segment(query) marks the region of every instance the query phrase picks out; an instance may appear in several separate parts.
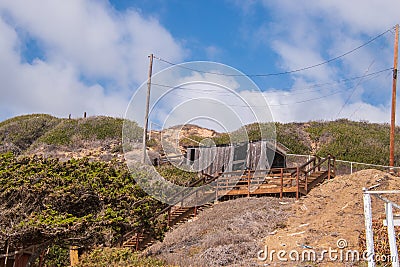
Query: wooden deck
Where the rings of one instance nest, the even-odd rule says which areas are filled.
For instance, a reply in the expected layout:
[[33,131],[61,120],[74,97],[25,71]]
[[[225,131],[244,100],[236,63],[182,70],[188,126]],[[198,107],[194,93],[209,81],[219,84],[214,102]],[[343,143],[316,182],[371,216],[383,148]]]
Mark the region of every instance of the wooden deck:
[[266,170],[250,170],[221,173],[216,183],[215,190],[216,200],[223,196],[244,196],[278,194],[282,197],[284,193],[295,193],[297,199],[301,195],[305,195],[314,187],[326,179],[332,179],[335,175],[335,158],[329,155],[326,159],[315,157],[302,165],[294,168],[282,168]]
[[[166,223],[169,228],[186,221],[197,215],[199,211],[211,206],[210,202],[221,200],[225,197],[229,197],[278,195],[282,198],[284,194],[290,193],[298,199],[301,195],[305,195],[314,187],[325,180],[335,177],[335,158],[329,155],[326,159],[322,159],[318,157],[314,157],[302,165],[294,168],[284,168],[264,170],[249,170],[219,173],[215,176],[203,173],[202,178],[192,183],[189,187],[198,187],[198,189],[192,190],[183,190],[170,197],[174,199],[173,204],[168,206],[164,209],[154,216],[154,221],[161,216],[166,216]],[[123,237],[122,244],[125,247],[130,247],[136,250],[141,250],[152,244],[156,240],[149,233],[143,232],[139,233],[131,232]],[[205,203],[200,205],[192,203]]]

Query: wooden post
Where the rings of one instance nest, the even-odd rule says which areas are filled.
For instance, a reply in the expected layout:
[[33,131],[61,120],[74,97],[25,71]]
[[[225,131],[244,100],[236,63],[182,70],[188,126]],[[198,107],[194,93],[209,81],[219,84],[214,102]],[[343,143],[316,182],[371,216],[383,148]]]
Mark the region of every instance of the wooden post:
[[39,256],[39,260],[38,267],[43,267],[45,252],[47,251],[43,250],[40,254]]
[[250,197],[250,169],[248,169],[247,172],[247,176],[248,190],[247,197]]
[[328,160],[327,158],[328,166],[328,180],[330,180],[331,176],[331,159],[329,154],[328,156]]
[[280,197],[282,200],[283,196],[283,168],[281,168],[280,177],[281,186],[280,193]]
[[216,188],[215,195],[215,203],[219,202],[218,201],[218,189],[219,191],[218,186],[218,180],[216,181],[216,185],[215,190]]
[[300,187],[299,182],[299,167],[297,167],[296,174],[296,181],[297,185],[296,196],[296,200],[300,199],[299,198],[299,185]]
[[76,246],[71,246],[70,249],[70,266],[75,266],[79,264],[79,260],[78,247]]
[[366,192],[366,188],[363,188],[364,194],[363,192],[364,212],[365,220],[366,236],[367,258],[368,263],[368,267],[375,267],[375,263],[374,261],[375,257],[374,250],[373,231],[372,222],[372,215],[371,198],[370,194]]
[[144,125],[143,132],[143,154],[142,163],[145,163],[146,161],[146,146],[147,134],[149,109],[150,99],[151,83],[152,71],[153,61],[154,55],[152,54],[149,55],[150,60],[148,77],[147,90],[146,100],[145,113]]
[[308,192],[308,176],[306,172],[305,174],[305,190],[307,194]]
[[7,267],[7,263],[9,251],[9,241],[7,238],[6,244],[7,242],[6,256],[5,254],[4,262],[4,266]]
[[398,252],[396,242],[396,236],[394,227],[392,203],[388,202],[390,203],[385,203],[386,217],[388,235],[391,257],[392,267],[399,267],[399,263]]
[[390,153],[389,166],[394,167],[394,158],[395,136],[395,125],[396,103],[396,96],[397,78],[398,66],[397,68],[398,62],[398,47],[399,29],[399,25],[397,24],[395,28],[395,32],[394,53],[394,63],[393,72],[392,93],[392,97],[391,118],[390,139]]
[[197,215],[197,206],[195,206],[194,209],[194,217],[198,216]]
[[167,222],[169,228],[171,221],[171,206],[168,210],[168,217]]
[[138,232],[136,234],[136,239],[135,250],[138,251],[139,251],[139,238],[140,236]]

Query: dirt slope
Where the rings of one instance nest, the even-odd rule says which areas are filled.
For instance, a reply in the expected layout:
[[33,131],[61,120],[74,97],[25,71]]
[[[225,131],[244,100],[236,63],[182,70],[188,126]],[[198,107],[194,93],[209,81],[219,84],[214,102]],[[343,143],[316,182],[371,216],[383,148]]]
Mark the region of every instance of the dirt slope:
[[293,199],[283,199],[265,197],[261,198],[243,198],[219,203],[199,214],[196,219],[187,223],[183,224],[169,232],[162,243],[157,243],[147,250],[145,254],[155,256],[164,260],[169,264],[177,266],[257,266],[256,255],[262,246],[262,239],[266,233],[271,232],[275,229],[280,227],[284,227],[290,210],[290,204],[293,203]]
[[[318,259],[322,250],[338,249],[338,239],[347,244],[343,251],[354,250],[362,252],[359,246],[360,238],[364,239],[364,222],[362,188],[377,185],[373,190],[400,189],[400,178],[375,170],[364,170],[351,175],[339,176],[316,187],[306,196],[297,201],[293,199],[263,198],[243,198],[220,203],[202,213],[194,220],[178,227],[169,232],[163,242],[155,245],[146,251],[147,255],[151,255],[165,260],[170,264],[180,266],[329,266],[364,266],[357,262],[329,262],[329,255],[325,254],[325,262],[312,261],[302,262],[283,262],[277,261],[277,255],[272,256],[275,261],[265,260],[257,260],[257,253],[266,246],[269,252],[273,250],[297,251],[301,254],[303,250],[311,249],[315,251]],[[374,219],[380,218],[384,213],[384,205],[382,201],[372,198]],[[400,204],[400,198],[387,197]]]
[[[342,240],[341,246],[345,240],[347,246],[343,251],[352,250],[360,250],[359,243],[360,235],[364,229],[364,221],[362,188],[380,185],[373,190],[397,189],[400,188],[400,178],[392,176],[386,173],[375,170],[364,170],[351,175],[339,176],[332,180],[327,181],[318,187],[314,188],[307,196],[302,198],[293,205],[292,210],[294,215],[289,218],[287,228],[278,230],[275,235],[270,235],[265,238],[265,245],[267,245],[269,251],[274,250],[284,250],[288,252],[294,249],[300,252],[306,249],[312,249],[319,253],[323,250],[334,249],[338,249],[338,240]],[[377,219],[384,214],[384,204],[381,200],[377,200],[373,196],[372,201],[374,219]],[[269,258],[264,263],[273,266],[311,266],[310,263],[291,262],[286,265],[282,262],[277,261],[277,256],[274,255],[275,262],[271,262]],[[329,263],[311,263],[319,265],[311,265],[312,266],[352,266],[352,263],[327,262]],[[389,198],[399,203],[399,199],[395,199],[393,196]],[[364,234],[360,236],[364,239]],[[325,259],[329,259],[328,254]]]

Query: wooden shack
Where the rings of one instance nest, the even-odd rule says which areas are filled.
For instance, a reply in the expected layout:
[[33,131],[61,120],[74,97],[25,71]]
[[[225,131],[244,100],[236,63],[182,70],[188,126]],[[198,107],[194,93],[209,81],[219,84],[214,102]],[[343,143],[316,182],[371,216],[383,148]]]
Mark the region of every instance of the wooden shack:
[[202,146],[192,146],[186,147],[185,164],[194,170],[202,171],[205,173],[212,175],[218,172],[243,170],[248,169],[255,170],[277,168],[286,168],[286,156],[288,149],[280,143],[268,140],[260,140],[262,141],[240,143],[225,145],[219,145],[210,147]]

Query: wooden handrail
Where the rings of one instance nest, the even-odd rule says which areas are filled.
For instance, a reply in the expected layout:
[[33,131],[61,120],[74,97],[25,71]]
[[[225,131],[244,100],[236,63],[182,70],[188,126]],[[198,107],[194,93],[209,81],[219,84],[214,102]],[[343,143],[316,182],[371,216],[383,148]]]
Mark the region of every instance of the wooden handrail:
[[[166,212],[171,208],[177,204],[195,193],[201,189],[201,187],[198,188],[191,192],[187,195],[185,195],[180,199],[174,202],[159,212],[154,215],[156,216],[153,216],[153,219],[155,219],[162,214]],[[211,183],[220,177],[218,176],[216,176],[209,180],[202,185],[206,185]],[[184,193],[184,191],[188,191],[189,189],[190,188],[185,188],[185,189],[173,195],[173,197],[177,196],[180,194]]]
[[[180,191],[176,193],[170,197],[172,199],[180,195],[181,194],[185,193],[185,191],[187,191],[192,187],[201,183],[202,182],[204,182],[204,178],[203,177],[191,183],[186,187]],[[213,176],[210,177],[214,178]],[[209,174],[208,176],[210,176]]]
[[[199,188],[193,191],[189,194],[184,196],[180,199],[169,205],[154,215],[150,220],[155,220],[161,215],[167,212],[174,206],[183,200],[195,193],[201,189],[201,187],[199,187]],[[135,232],[135,230],[132,230],[124,235],[120,240],[125,240]],[[206,185],[211,183],[220,177],[218,176],[216,176],[209,180],[203,184]],[[198,184],[205,179],[201,178],[190,184],[189,186],[197,185]],[[186,188],[182,190],[173,195],[173,197],[175,197],[183,193],[189,189],[190,188]]]
[[[306,167],[313,162],[314,162],[318,159],[321,159],[317,156],[315,156],[313,157],[305,163],[299,166],[298,165],[299,170],[305,173],[307,172],[303,169]],[[298,170],[296,169],[292,172],[291,173],[292,176],[298,172]]]
[[207,173],[202,172],[201,174],[204,176],[206,176],[208,178],[213,178],[215,177]]
[[317,161],[315,160],[320,159],[320,158],[319,156],[315,156],[310,159],[310,160],[303,164],[298,167],[301,169],[307,166],[311,163]]
[[315,169],[320,169],[320,168],[324,162],[325,163],[327,160],[329,165],[330,164],[331,158],[333,156],[329,155],[328,156],[321,161],[321,159],[318,164],[317,164],[311,168],[307,170],[303,170],[305,171],[305,174],[315,171]]

